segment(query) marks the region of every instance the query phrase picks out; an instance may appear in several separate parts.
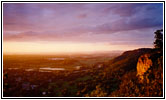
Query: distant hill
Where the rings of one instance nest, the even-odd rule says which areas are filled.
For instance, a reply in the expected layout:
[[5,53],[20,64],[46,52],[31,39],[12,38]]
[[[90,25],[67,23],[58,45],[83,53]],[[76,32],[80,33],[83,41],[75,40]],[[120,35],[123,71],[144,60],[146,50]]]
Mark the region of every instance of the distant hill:
[[113,59],[106,63],[108,64],[105,64],[109,66],[105,69],[110,70],[115,70],[113,71],[118,70],[118,72],[121,68],[121,70],[123,69],[125,71],[129,71],[133,69],[136,69],[136,65],[139,57],[143,54],[153,52],[154,50],[150,48],[142,48],[134,50],[124,52],[123,54]]

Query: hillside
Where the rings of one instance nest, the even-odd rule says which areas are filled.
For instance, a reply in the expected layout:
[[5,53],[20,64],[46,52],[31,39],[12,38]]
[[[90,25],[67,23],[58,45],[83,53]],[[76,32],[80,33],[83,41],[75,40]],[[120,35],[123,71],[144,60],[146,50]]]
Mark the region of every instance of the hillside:
[[[88,67],[88,64],[84,65],[85,66],[75,70],[68,71],[66,70],[62,70],[50,72],[41,72],[37,70],[29,71],[25,71],[24,66],[22,66],[18,69],[5,69],[4,80],[3,82],[4,88],[3,90],[4,96],[30,96],[34,97],[38,96],[51,97],[85,97],[83,96],[90,97],[121,97],[144,96],[142,97],[149,96],[162,96],[163,86],[162,88],[163,82],[162,84],[163,76],[162,78],[163,73],[162,54],[157,52],[153,49],[145,48],[134,50],[124,52],[123,54],[110,60],[90,65],[93,67]],[[148,61],[152,62],[152,65],[148,65],[150,67],[146,68],[148,63],[145,63]],[[75,62],[79,59],[78,58],[72,58],[71,62]],[[138,73],[144,73],[140,74],[142,78],[142,83],[139,79]],[[98,58],[92,58],[96,61],[102,61]],[[85,58],[79,60],[84,61],[91,58]],[[150,56],[144,56],[148,54]],[[24,63],[28,66],[28,63]],[[48,63],[42,62],[46,64]],[[40,62],[39,60],[36,61]],[[53,62],[55,61],[50,61]]]
[[[130,51],[124,52],[121,56],[117,57],[106,64],[110,66],[104,69],[104,74],[106,71],[108,75],[107,78],[109,75],[116,77],[118,84],[117,88],[115,85],[116,90],[107,95],[109,96],[128,97],[134,96],[143,97],[148,96],[146,97],[161,96],[163,95],[162,91],[163,93],[163,66],[162,61],[163,63],[163,58],[162,54],[153,49],[147,49],[143,48],[145,49],[141,49]],[[140,78],[138,75],[139,71],[138,69],[140,64],[139,59],[142,59],[142,63],[141,67],[143,71],[143,74],[142,76],[143,78],[141,83],[139,79]],[[145,58],[144,55],[149,55],[149,58]],[[149,61],[153,62],[152,63],[152,64],[148,62]],[[147,68],[146,69],[146,70],[143,69]],[[114,84],[116,83],[111,83]]]
[[[162,56],[152,49],[148,49],[145,48],[141,49],[140,49],[129,51],[124,52],[123,54],[115,58],[104,64],[106,66],[100,72],[97,76],[101,78],[99,79],[98,80],[98,84],[96,85],[96,89],[94,89],[91,93],[84,95],[87,96],[110,96],[121,97],[142,96],[162,96],[162,84],[163,86],[162,79],[163,72],[162,67]],[[139,81],[139,77],[137,76],[138,70],[138,60],[143,54],[147,54],[151,55],[151,58],[150,59],[153,63],[153,65],[145,71],[145,73],[143,77],[145,77],[144,82],[140,83]],[[146,61],[143,61],[143,63],[146,63]]]
[[143,54],[152,52],[153,50],[154,49],[146,48],[140,48],[142,49],[138,49],[124,52],[123,54],[117,57],[112,60],[111,60],[107,63],[108,67],[107,66],[106,70],[112,70],[116,71],[123,70],[126,72],[130,71],[131,70],[136,69],[136,65],[139,57]]

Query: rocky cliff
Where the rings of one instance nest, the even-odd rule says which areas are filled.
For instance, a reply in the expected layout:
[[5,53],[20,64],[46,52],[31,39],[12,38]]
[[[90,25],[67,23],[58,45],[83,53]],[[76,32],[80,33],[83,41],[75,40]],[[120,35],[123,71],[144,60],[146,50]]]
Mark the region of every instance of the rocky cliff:
[[[141,51],[143,53],[140,53],[139,54],[140,50],[129,51],[124,53],[120,56],[118,57],[118,61],[116,57],[117,65],[116,67],[120,67],[118,70],[118,74],[123,72],[120,70],[124,70],[126,67],[127,71],[126,69],[123,74],[119,74],[122,75],[118,79],[121,81],[117,90],[113,91],[110,95],[110,96],[123,97],[162,97],[163,95],[163,55],[157,51],[155,50],[148,50],[146,53],[142,48]],[[134,69],[131,69],[131,65],[132,67]],[[122,59],[119,59],[120,58]],[[117,63],[118,62],[120,63]]]
[[[148,70],[152,65],[153,64],[151,59],[150,58],[151,55],[149,54],[143,54],[145,55],[141,55],[138,60],[137,65],[137,75],[139,79],[140,82],[143,82],[144,78],[144,73],[148,71]],[[147,81],[148,81],[148,80],[147,79]]]

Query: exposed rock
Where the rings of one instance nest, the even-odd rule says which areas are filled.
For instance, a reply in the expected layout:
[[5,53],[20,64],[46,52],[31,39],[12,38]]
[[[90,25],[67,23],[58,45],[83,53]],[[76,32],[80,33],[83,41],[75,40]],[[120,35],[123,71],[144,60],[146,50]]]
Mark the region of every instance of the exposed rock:
[[142,83],[144,79],[144,73],[148,71],[148,70],[152,65],[152,60],[150,58],[150,54],[145,54],[141,56],[140,56],[137,63],[137,75],[139,79],[139,82]]

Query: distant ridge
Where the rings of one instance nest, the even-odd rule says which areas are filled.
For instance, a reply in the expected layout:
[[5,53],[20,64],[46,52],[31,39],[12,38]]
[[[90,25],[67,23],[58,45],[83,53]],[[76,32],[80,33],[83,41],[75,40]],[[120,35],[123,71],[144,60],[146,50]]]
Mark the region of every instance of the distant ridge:
[[116,71],[120,70],[124,70],[122,71],[127,72],[133,69],[137,70],[136,69],[136,67],[138,59],[142,54],[149,53],[153,51],[153,49],[151,48],[139,48],[141,49],[129,50],[131,51],[126,51],[119,56],[113,59],[106,63],[108,64],[105,65],[108,65],[107,70],[118,70]]

